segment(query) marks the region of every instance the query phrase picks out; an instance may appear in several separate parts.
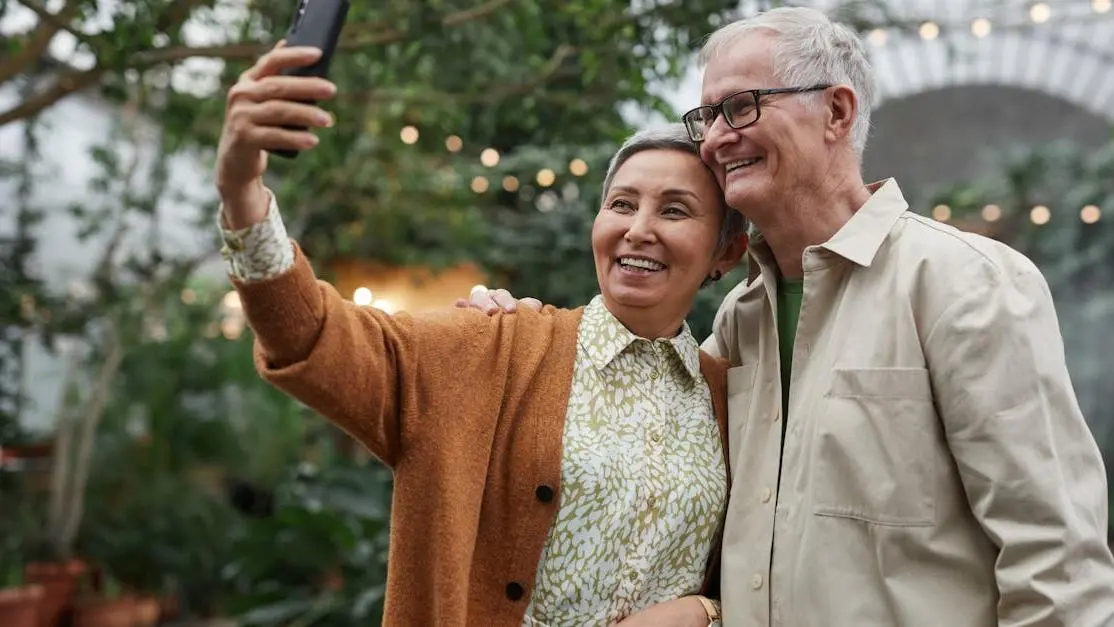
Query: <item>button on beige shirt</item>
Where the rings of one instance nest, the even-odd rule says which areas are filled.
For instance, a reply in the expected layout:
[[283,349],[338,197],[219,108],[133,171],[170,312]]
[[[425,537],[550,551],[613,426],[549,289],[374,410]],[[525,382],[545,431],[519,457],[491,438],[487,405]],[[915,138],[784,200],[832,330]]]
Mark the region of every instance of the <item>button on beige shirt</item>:
[[873,196],[830,241],[804,251],[804,292],[794,347],[786,437],[783,444],[776,306],[777,273],[770,250],[760,239],[750,247],[759,275],[727,296],[704,350],[729,358],[730,453],[733,482],[723,544],[722,595],[725,627],[1053,627],[1114,627],[1114,561],[1106,544],[1107,486],[1102,458],[1074,397],[1050,291],[1032,262],[1002,244],[911,214],[895,181],[872,185]]

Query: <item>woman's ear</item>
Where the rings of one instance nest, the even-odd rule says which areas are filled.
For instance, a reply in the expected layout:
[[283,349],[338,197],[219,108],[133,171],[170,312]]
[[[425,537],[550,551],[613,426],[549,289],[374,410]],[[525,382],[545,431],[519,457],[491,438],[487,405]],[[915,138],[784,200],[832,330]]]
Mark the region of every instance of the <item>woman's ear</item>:
[[740,261],[747,251],[749,240],[748,234],[743,232],[727,244],[714,262],[712,269],[719,272],[721,275],[726,274],[732,270]]

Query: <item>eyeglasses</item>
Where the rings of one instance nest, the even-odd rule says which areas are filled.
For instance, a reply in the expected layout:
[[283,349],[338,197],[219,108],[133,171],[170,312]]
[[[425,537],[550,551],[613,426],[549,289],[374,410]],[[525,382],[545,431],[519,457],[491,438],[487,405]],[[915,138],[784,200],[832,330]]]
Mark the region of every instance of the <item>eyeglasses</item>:
[[697,107],[685,113],[682,118],[691,140],[695,142],[703,141],[707,132],[721,112],[730,128],[738,130],[751,126],[759,120],[761,112],[760,102],[762,97],[770,95],[806,93],[828,89],[831,85],[822,84],[809,87],[801,87],[747,90],[727,96],[717,104]]

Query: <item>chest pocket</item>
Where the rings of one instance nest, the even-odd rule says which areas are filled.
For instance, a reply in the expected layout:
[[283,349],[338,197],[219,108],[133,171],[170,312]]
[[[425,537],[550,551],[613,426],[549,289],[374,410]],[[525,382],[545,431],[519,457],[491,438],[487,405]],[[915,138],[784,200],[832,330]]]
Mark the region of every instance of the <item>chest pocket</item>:
[[816,515],[850,518],[882,525],[903,526],[925,526],[933,524],[935,516],[935,460],[939,427],[933,403],[928,371],[922,368],[874,368],[870,369],[837,369],[818,415],[814,511]]

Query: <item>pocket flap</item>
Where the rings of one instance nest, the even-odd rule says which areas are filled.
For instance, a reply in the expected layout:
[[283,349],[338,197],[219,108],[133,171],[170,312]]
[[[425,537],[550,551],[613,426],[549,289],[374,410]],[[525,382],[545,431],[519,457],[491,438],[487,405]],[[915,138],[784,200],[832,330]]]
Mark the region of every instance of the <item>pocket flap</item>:
[[832,397],[842,397],[905,398],[931,400],[932,396],[931,382],[928,370],[924,368],[838,368],[833,371],[833,377],[828,395]]

